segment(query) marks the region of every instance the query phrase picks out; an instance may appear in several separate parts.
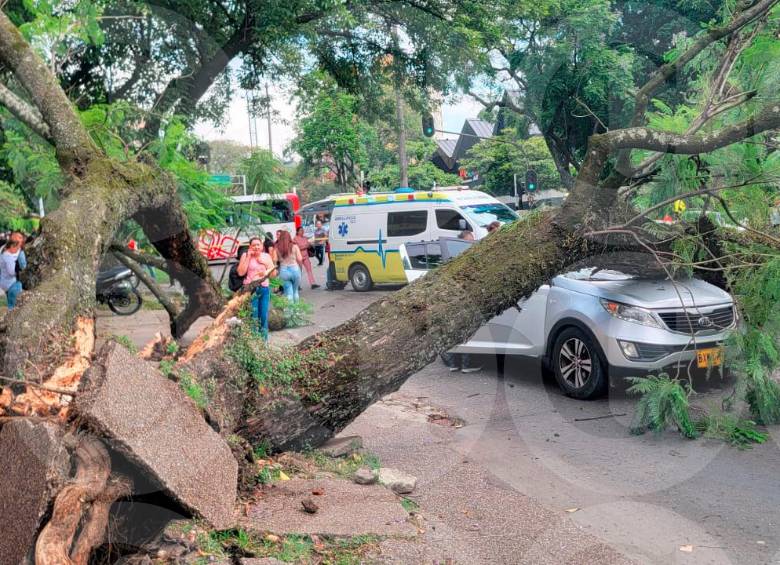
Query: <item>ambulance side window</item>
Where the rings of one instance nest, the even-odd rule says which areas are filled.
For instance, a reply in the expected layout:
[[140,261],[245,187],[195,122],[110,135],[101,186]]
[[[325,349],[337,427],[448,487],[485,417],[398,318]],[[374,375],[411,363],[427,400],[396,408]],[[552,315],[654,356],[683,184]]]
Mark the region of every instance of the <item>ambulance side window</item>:
[[438,209],[435,211],[436,215],[437,227],[440,229],[457,231],[461,231],[460,220],[465,220],[461,214],[454,210],[448,209]]
[[390,212],[389,211],[387,221],[387,237],[403,237],[416,235],[425,232],[427,227],[427,210]]

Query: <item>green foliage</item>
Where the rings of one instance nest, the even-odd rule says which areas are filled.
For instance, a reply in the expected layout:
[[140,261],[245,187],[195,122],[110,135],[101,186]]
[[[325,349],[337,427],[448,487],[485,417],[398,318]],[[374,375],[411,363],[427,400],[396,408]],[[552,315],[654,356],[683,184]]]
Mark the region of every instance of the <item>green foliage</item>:
[[166,353],[169,355],[174,355],[178,352],[180,348],[178,343],[176,341],[172,341],[167,344],[166,349]]
[[[409,187],[421,190],[430,189],[434,186],[451,186],[460,184],[461,180],[458,176],[446,173],[430,162],[426,161],[408,166]],[[400,176],[400,170],[398,164],[389,164],[379,170],[371,171],[368,175],[368,179],[376,190],[393,190],[398,187]]]
[[688,384],[672,378],[665,374],[642,377],[633,377],[628,380],[634,384],[628,389],[629,393],[642,395],[639,400],[631,427],[633,433],[642,434],[647,428],[659,433],[672,426],[676,427],[680,434],[687,438],[696,438],[698,433],[690,416],[688,398],[691,390]]
[[29,210],[38,212],[38,197],[43,198],[45,210],[49,211],[55,207],[58,201],[57,195],[64,184],[64,178],[55,157],[53,148],[35,136],[30,135],[28,130],[16,120],[9,119],[3,121],[4,133],[3,143],[0,147],[0,157],[7,165],[12,175],[14,191],[23,198]]
[[150,152],[156,155],[158,163],[161,167],[174,175],[178,183],[178,189],[191,229],[198,230],[224,226],[226,210],[231,203],[222,192],[209,183],[209,174],[188,158],[185,152],[198,144],[197,139],[187,131],[185,124],[181,119],[175,118],[167,125],[163,137],[150,145]]
[[6,230],[21,231],[28,233],[32,232],[33,224],[31,220],[25,218],[29,213],[30,210],[18,188],[4,181],[0,180],[0,229]]
[[231,342],[227,349],[227,353],[259,386],[278,390],[286,394],[295,394],[294,390],[303,391],[304,397],[311,394],[306,388],[314,384],[311,380],[309,363],[322,361],[315,352],[305,356],[294,347],[281,349],[270,347],[253,333],[251,329],[245,326],[239,326],[233,330]]
[[767,434],[756,429],[756,422],[749,420],[744,420],[733,414],[717,411],[706,414],[695,422],[696,427],[704,437],[724,440],[739,448],[749,448],[753,444],[762,444],[769,438]]
[[286,297],[273,293],[271,296],[271,303],[272,307],[282,310],[284,315],[285,323],[285,328],[292,328],[304,326],[310,324],[314,309],[312,304],[302,299],[296,302],[289,302]]
[[780,422],[780,387],[772,377],[772,373],[780,367],[780,349],[777,342],[777,336],[780,330],[780,257],[770,259],[758,267],[743,270],[733,274],[731,283],[743,315],[744,327],[741,332],[735,332],[731,339],[731,348],[737,352],[733,357],[732,368],[740,378],[739,389],[748,403],[754,418],[762,423],[771,424]]
[[415,501],[407,497],[403,497],[401,500],[401,504],[405,511],[411,514],[417,512],[419,509],[419,504]]
[[19,25],[19,30],[25,38],[56,73],[61,72],[62,68],[72,62],[78,51],[77,44],[98,46],[104,42],[104,35],[99,23],[103,8],[102,4],[88,0],[78,0],[66,3],[54,2],[47,0],[25,0],[24,4],[28,12],[34,16],[32,20]]
[[208,393],[192,374],[186,371],[181,371],[179,374],[179,384],[186,395],[190,397],[199,408],[204,409],[208,404]]
[[239,173],[246,175],[247,191],[253,194],[280,194],[286,192],[290,186],[290,177],[282,164],[270,151],[263,149],[257,149],[240,162],[238,169]]
[[543,137],[537,136],[527,139],[520,139],[512,128],[506,128],[492,141],[483,141],[473,146],[461,164],[469,170],[476,170],[484,182],[484,187],[494,195],[512,194],[514,187],[513,175],[517,175],[518,184],[524,182],[526,169],[536,170],[541,189],[561,189],[561,180]]
[[297,128],[297,136],[290,145],[290,149],[299,154],[307,166],[316,170],[323,168],[330,170],[335,177],[336,184],[345,187],[356,179],[358,169],[366,166],[368,158],[366,146],[375,132],[357,116],[357,98],[344,92],[325,79],[319,79],[319,86],[313,98],[302,102]]

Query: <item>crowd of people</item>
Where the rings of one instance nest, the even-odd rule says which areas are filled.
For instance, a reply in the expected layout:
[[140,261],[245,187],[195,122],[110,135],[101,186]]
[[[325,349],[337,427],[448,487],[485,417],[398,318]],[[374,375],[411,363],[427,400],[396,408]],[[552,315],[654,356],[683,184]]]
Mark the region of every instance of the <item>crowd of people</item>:
[[[285,230],[278,230],[273,240],[268,233],[265,238],[255,236],[250,239],[248,248],[239,249],[238,263],[231,274],[231,280],[240,281],[240,285],[246,287],[260,281],[254,291],[252,302],[252,315],[256,320],[264,339],[268,340],[268,318],[270,306],[270,278],[278,276],[282,283],[283,294],[291,304],[299,301],[303,273],[305,273],[311,290],[319,287],[315,280],[311,259],[316,258],[321,266],[323,262],[327,240],[327,234],[322,227],[322,222],[318,221],[314,235],[311,240],[305,236],[303,227],[299,227],[294,237]],[[236,289],[241,287],[236,283]]]

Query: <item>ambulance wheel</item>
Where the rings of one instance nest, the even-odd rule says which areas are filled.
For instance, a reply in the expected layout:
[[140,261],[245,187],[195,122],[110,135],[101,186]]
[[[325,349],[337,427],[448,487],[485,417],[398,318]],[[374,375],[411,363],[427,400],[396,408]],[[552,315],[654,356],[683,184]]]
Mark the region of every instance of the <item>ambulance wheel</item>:
[[367,268],[360,264],[352,266],[349,271],[349,276],[351,284],[354,290],[358,292],[363,292],[371,290],[373,286],[373,282]]

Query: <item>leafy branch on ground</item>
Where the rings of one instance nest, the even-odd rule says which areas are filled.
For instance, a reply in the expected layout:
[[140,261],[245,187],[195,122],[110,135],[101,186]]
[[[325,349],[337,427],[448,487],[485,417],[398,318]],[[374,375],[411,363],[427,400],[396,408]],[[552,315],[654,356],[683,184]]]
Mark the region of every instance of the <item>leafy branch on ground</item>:
[[641,434],[648,429],[659,433],[673,426],[686,438],[695,438],[699,435],[689,413],[689,403],[688,398],[691,391],[690,385],[675,378],[670,378],[668,374],[662,374],[645,377],[632,377],[627,379],[634,384],[627,391],[632,394],[640,394],[631,428],[632,433]]

